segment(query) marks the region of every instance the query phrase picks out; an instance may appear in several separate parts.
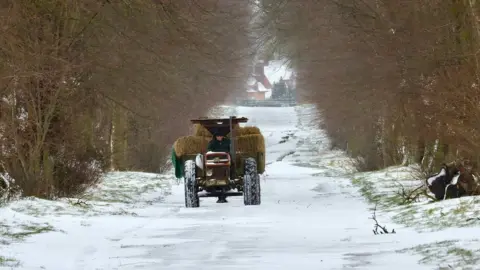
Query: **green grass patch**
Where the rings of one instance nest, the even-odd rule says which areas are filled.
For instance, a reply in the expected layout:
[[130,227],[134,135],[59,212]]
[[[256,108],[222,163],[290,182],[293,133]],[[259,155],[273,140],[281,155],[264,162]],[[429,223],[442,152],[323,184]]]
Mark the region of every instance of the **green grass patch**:
[[[400,250],[399,253],[408,252],[419,254],[423,257],[419,262],[425,264],[436,265],[440,269],[468,269],[475,270],[480,260],[480,255],[478,250],[471,250],[460,246],[464,245],[464,243],[457,243],[459,241],[449,240],[447,241],[440,241],[428,244],[421,245],[411,248]],[[440,261],[439,258],[443,258]]]
[[406,253],[411,252],[422,255],[423,257],[420,261],[420,263],[433,263],[437,261],[438,261],[440,251],[445,250],[446,245],[447,246],[452,246],[458,241],[449,240],[445,240],[447,241],[439,241],[428,244],[424,244],[420,245],[410,248],[403,249],[396,252],[402,253]]
[[13,258],[6,257],[2,256],[0,256],[0,266],[5,267],[19,267],[21,265],[20,262]]
[[459,256],[465,259],[470,259],[474,257],[474,255],[473,251],[462,248],[456,247],[448,249],[447,254],[456,255],[454,256]]
[[55,231],[54,227],[48,224],[46,224],[42,226],[38,225],[22,225],[20,226],[22,230],[21,232],[9,233],[4,234],[10,238],[18,240],[23,240],[27,237],[32,235]]
[[383,194],[380,193],[373,182],[369,181],[364,177],[359,177],[351,179],[352,184],[358,187],[361,194],[366,198],[368,202],[372,204],[376,204],[383,208],[390,206],[394,206],[396,201],[395,195]]

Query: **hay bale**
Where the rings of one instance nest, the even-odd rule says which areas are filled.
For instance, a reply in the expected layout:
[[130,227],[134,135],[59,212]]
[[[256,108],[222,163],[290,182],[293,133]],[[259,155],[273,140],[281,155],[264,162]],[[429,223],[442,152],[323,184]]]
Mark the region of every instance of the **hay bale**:
[[[251,135],[257,134],[261,134],[261,132],[259,128],[254,126],[248,126],[242,127],[238,124],[235,124],[233,128],[236,132],[237,137],[238,136]],[[208,130],[199,124],[194,124],[194,127],[193,136],[209,137],[210,139],[213,135]],[[228,137],[230,137],[230,134],[227,134]]]
[[245,135],[237,137],[235,141],[236,141],[237,151],[246,153],[255,157],[257,157],[258,153],[262,154],[260,158],[257,162],[257,166],[259,173],[263,173],[265,171],[266,159],[265,150],[266,152],[265,145],[265,141],[263,135],[259,134],[253,134],[249,135]]
[[[237,152],[242,152],[257,157],[258,152],[263,154],[257,164],[259,172],[263,173],[265,166],[265,141],[263,135],[259,134],[251,134],[239,136],[235,138]],[[186,155],[192,155],[200,153],[206,153],[208,145],[212,137],[196,136],[184,136],[176,140],[173,146],[175,153],[175,155],[179,158]]]
[[255,126],[246,126],[244,127],[239,127],[236,130],[238,136],[253,135],[260,135],[262,134],[259,128]]
[[211,139],[207,137],[197,136],[185,136],[176,140],[173,146],[177,157],[181,157],[185,155],[188,155],[202,153],[206,152],[207,147],[210,140]]
[[[184,136],[176,140],[174,144],[174,149],[177,156],[180,157],[184,155],[202,153],[206,152],[211,137],[195,136]],[[249,153],[265,153],[265,143],[263,135],[259,134],[253,134],[249,135],[242,135],[235,138],[237,151]]]
[[212,138],[210,137],[214,136],[205,128],[202,125],[198,124],[194,124],[194,127],[193,136],[208,137]]
[[263,174],[265,172],[266,160],[266,156],[264,153],[258,161],[257,168],[257,169],[260,174]]
[[263,135],[259,134],[253,134],[249,135],[244,135],[236,137],[235,139],[237,151],[249,153],[265,153],[265,141]]

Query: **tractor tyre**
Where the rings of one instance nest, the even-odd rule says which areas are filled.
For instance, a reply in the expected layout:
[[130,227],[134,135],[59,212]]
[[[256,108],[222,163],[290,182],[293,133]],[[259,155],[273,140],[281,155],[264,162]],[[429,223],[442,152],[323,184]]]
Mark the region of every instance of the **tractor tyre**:
[[257,164],[255,158],[248,158],[245,160],[244,177],[244,184],[243,191],[244,201],[244,205],[261,205],[261,197],[260,178],[257,171]]
[[184,168],[184,178],[185,200],[185,207],[188,208],[196,208],[200,206],[199,201],[198,191],[198,187],[196,177],[196,168],[195,161],[191,160],[187,160],[185,163]]

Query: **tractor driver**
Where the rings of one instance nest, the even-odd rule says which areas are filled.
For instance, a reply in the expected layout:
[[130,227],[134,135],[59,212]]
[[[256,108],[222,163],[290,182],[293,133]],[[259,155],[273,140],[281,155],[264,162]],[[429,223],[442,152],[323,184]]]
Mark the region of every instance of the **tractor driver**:
[[[207,149],[207,151],[216,152],[225,152],[230,154],[230,140],[219,133],[214,133],[212,139],[209,143]],[[218,198],[217,203],[227,203],[226,196],[221,194]]]
[[222,135],[218,133],[215,133],[211,141],[209,143],[207,149],[207,151],[218,152],[225,152],[230,153],[230,140]]

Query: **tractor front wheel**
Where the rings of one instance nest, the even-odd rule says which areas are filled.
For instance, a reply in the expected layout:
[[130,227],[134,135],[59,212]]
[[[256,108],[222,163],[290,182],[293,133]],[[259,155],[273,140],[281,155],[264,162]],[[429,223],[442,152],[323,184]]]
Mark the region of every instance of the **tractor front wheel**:
[[184,171],[184,178],[185,200],[185,206],[188,208],[196,208],[200,206],[199,204],[198,187],[196,179],[196,166],[194,161],[192,160],[188,160],[185,162]]
[[245,160],[244,177],[244,188],[243,186],[244,205],[261,205],[261,195],[260,182],[260,178],[257,171],[257,164],[255,158],[248,158]]

